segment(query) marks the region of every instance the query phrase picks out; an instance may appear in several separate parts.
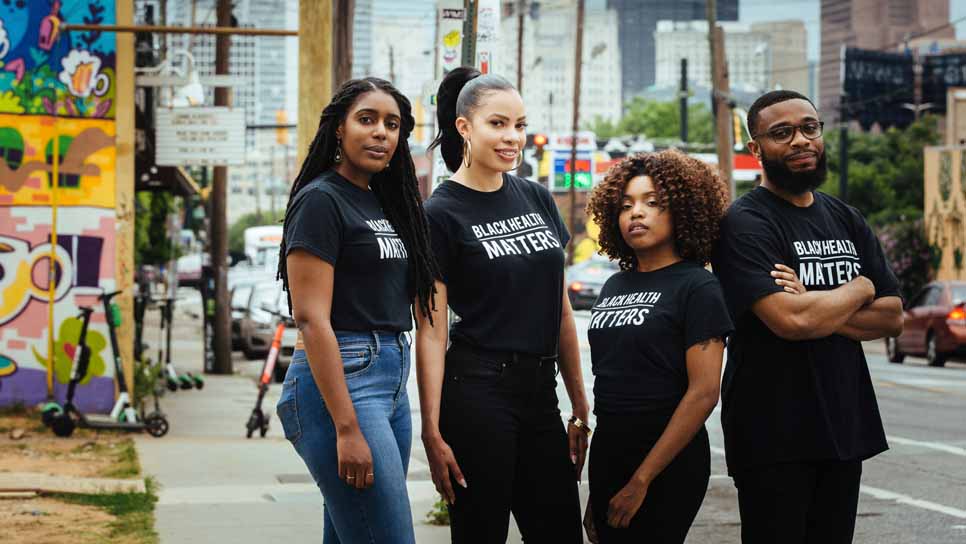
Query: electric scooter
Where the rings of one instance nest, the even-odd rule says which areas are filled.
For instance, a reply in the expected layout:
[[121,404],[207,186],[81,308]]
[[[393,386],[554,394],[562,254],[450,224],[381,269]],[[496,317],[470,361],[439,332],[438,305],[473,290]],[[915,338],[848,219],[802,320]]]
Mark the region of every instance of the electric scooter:
[[50,425],[55,435],[62,437],[69,437],[76,427],[99,429],[121,430],[133,432],[146,431],[157,438],[163,436],[168,432],[169,424],[165,416],[159,409],[157,396],[155,396],[155,411],[149,414],[141,421],[130,401],[117,343],[116,328],[119,324],[120,314],[116,306],[110,303],[110,299],[117,295],[120,291],[101,294],[98,299],[104,303],[104,310],[107,320],[115,368],[115,377],[119,390],[119,394],[109,418],[97,418],[85,415],[74,405],[73,401],[77,385],[86,374],[89,367],[91,352],[86,340],[91,316],[94,310],[89,307],[80,307],[81,331],[73,356],[71,377],[64,407],[58,411],[51,410]]
[[245,438],[251,438],[255,430],[258,429],[261,437],[266,437],[269,425],[270,415],[264,413],[261,407],[264,397],[274,377],[275,366],[280,352],[283,335],[287,326],[291,327],[295,325],[294,320],[274,309],[264,308],[262,309],[274,315],[278,321],[271,346],[263,366],[258,385],[258,394],[255,406],[246,424],[247,433]]
[[173,307],[175,298],[165,298],[160,306],[161,312],[161,322],[160,329],[161,335],[166,335],[164,344],[159,337],[158,356],[159,364],[163,359],[166,384],[170,391],[185,390],[195,388],[200,389],[204,388],[204,381],[202,377],[188,372],[179,375],[171,361],[171,339],[173,327]]

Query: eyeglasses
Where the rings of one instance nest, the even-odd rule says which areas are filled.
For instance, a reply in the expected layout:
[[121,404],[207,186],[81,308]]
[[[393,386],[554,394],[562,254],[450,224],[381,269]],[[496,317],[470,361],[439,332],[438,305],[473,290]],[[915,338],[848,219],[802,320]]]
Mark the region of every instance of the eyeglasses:
[[[810,121],[797,125],[787,125],[774,128],[763,133],[776,143],[783,144],[789,143],[793,140],[796,131],[800,131],[805,138],[809,140],[813,140],[822,136],[823,132],[824,122],[818,121]],[[757,138],[763,134],[760,134],[752,137]]]

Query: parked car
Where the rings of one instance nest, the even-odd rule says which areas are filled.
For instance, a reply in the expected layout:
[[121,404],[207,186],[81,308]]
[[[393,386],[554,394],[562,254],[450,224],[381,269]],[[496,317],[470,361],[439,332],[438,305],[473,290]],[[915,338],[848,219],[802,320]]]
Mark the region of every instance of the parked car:
[[253,280],[240,281],[230,288],[231,326],[231,340],[232,350],[242,350],[241,327],[241,321],[247,312],[248,304],[254,284]]
[[901,363],[906,355],[925,356],[929,366],[943,367],[948,357],[966,355],[966,281],[936,281],[927,285],[915,296],[908,301],[904,308],[904,328],[900,337],[885,338],[887,355],[890,362]]
[[575,310],[590,309],[596,301],[603,285],[610,276],[619,271],[618,263],[602,257],[596,256],[582,262],[568,267],[566,271],[566,285],[571,304]]
[[[252,360],[266,357],[276,330],[277,322],[273,312],[281,312],[286,315],[288,311],[286,294],[281,288],[281,283],[276,281],[261,281],[251,284],[251,292],[239,321],[240,348],[246,358]],[[297,329],[293,326],[287,326],[283,333],[279,356],[276,362],[274,378],[278,382],[282,381],[292,356],[297,338]]]

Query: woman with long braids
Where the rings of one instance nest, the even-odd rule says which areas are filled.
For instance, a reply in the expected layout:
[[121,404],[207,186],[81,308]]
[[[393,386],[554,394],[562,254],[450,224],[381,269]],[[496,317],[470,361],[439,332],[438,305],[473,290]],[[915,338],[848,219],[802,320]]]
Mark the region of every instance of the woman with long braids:
[[[433,145],[439,145],[445,162],[454,175],[438,187],[426,204],[433,248],[441,275],[436,285],[436,307],[428,316],[417,315],[417,361],[422,421],[422,436],[435,486],[448,502],[453,543],[497,543],[506,541],[511,511],[525,542],[564,544],[582,543],[577,486],[587,445],[587,404],[580,370],[579,349],[571,307],[563,285],[564,250],[570,238],[550,193],[539,184],[506,173],[519,166],[525,141],[525,110],[519,93],[503,78],[460,67],[444,77],[437,96],[440,133]],[[555,390],[558,367],[573,406],[574,416],[565,431]],[[451,330],[452,343],[447,351],[447,304],[462,319]]]
[[289,294],[289,303],[301,337],[288,370],[276,410],[286,436],[306,464],[324,498],[324,543],[413,543],[414,537],[406,480],[411,444],[411,416],[406,387],[410,366],[411,304],[430,320],[436,270],[428,239],[428,233],[407,138],[415,125],[409,101],[388,82],[374,77],[345,82],[323,111],[320,126],[292,188],[285,218],[278,274]]

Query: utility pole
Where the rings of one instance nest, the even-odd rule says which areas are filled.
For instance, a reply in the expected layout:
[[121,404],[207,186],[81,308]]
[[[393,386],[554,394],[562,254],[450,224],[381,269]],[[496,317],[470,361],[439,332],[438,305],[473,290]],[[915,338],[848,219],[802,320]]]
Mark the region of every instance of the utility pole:
[[[576,189],[577,167],[577,149],[579,125],[579,110],[581,87],[582,60],[585,0],[577,0],[577,23],[574,70],[573,116],[570,161],[570,175],[569,200],[570,206],[568,228],[572,236],[576,231]],[[571,242],[568,246],[568,264],[573,264],[574,254],[576,244]]]
[[297,136],[297,163],[301,164],[318,128],[322,108],[331,100],[333,88],[332,57],[332,41],[333,25],[332,0],[300,0],[299,5],[299,90]]
[[[333,4],[333,20],[341,22],[334,27],[333,38],[333,79],[334,86],[339,86],[352,77],[353,51],[353,28],[355,0],[335,0]],[[395,83],[394,76],[391,80]]]
[[848,132],[849,114],[847,101],[848,99],[845,88],[845,82],[848,78],[847,48],[844,43],[840,50],[840,59],[842,70],[842,87],[840,97],[840,116],[839,161],[840,165],[839,174],[839,197],[843,202],[847,202],[848,186]]
[[476,43],[479,0],[464,0],[464,9],[465,17],[463,25],[462,59],[465,66],[474,66],[476,63]]
[[[214,171],[214,179],[210,197],[212,203],[210,259],[215,281],[214,359],[214,374],[232,374],[230,327],[230,312],[226,262],[228,254],[228,229],[226,217],[227,185],[228,177],[227,166],[215,166]],[[231,37],[227,35],[217,35],[216,40],[216,75],[229,75],[229,61]],[[231,26],[231,0],[217,0],[217,26],[222,27]],[[231,106],[230,87],[216,87],[215,92],[215,106]]]
[[524,35],[525,13],[526,0],[519,0],[517,10],[517,20],[518,24],[517,33],[517,81],[516,85],[518,93],[523,96],[523,70],[524,56],[523,52],[524,48]]
[[706,5],[707,11],[709,42],[710,46],[712,71],[712,101],[715,117],[716,139],[719,175],[728,188],[730,200],[734,200],[736,191],[732,174],[733,162],[733,146],[731,140],[733,132],[731,128],[732,118],[729,102],[730,86],[724,43],[724,31],[716,22],[717,13],[715,0],[708,0]]
[[396,81],[395,74],[395,66],[394,47],[391,45],[389,45],[388,56],[389,54],[389,67],[390,81],[394,82]]
[[680,120],[680,140],[684,143],[688,142],[688,59],[683,57],[680,61],[680,77],[679,98]]

